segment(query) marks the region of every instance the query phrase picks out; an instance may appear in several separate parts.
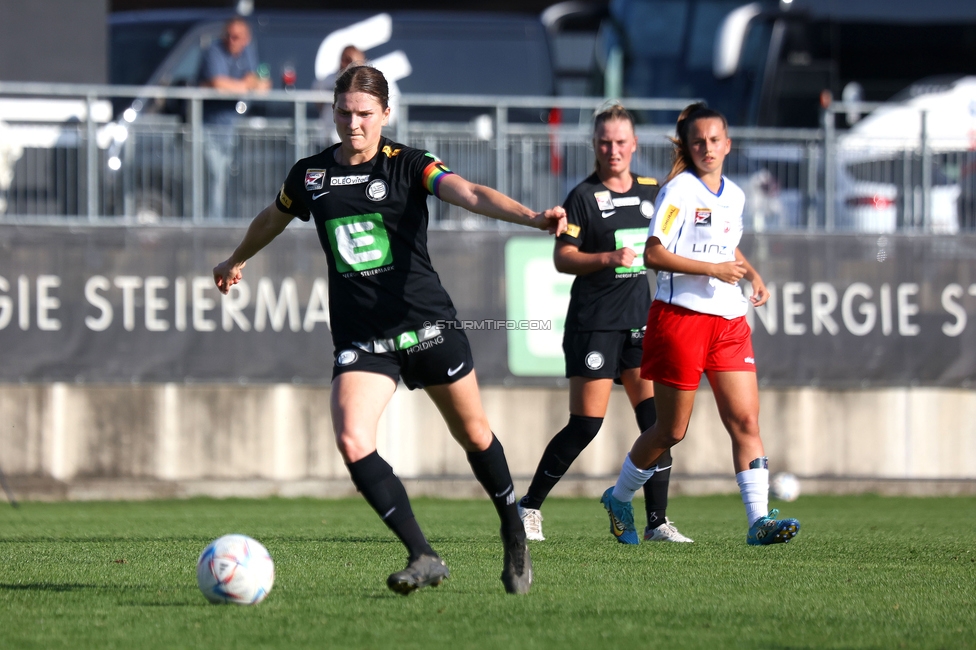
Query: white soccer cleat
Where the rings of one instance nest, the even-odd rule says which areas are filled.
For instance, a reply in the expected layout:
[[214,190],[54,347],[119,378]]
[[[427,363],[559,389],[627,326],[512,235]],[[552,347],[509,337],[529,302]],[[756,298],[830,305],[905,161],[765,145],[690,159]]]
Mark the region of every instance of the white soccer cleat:
[[665,517],[665,522],[654,529],[645,528],[643,539],[646,543],[654,541],[665,542],[692,543],[693,540],[680,533],[671,521]]
[[543,517],[540,510],[536,509],[524,508],[518,504],[518,511],[523,523],[527,539],[533,541],[545,541],[542,531],[542,523]]

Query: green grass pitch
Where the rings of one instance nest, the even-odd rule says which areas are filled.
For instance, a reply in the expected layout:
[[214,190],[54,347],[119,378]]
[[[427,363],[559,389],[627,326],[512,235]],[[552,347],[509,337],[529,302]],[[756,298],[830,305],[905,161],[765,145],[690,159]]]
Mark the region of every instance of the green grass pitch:
[[[531,543],[536,581],[529,596],[506,596],[500,583],[501,553],[494,510],[488,501],[414,500],[417,517],[453,572],[443,585],[403,597],[386,590],[385,577],[405,564],[404,550],[362,500],[208,500],[148,502],[25,504],[17,511],[0,502],[0,647],[21,648],[500,648],[976,648],[976,498],[906,498],[806,496],[781,510],[803,522],[799,536],[787,545],[747,547],[743,508],[737,496],[673,498],[668,514],[695,543],[624,546],[611,541],[604,511],[596,499],[551,499],[544,507],[546,542]],[[195,560],[209,540],[231,531],[249,534],[265,544],[276,561],[277,581],[268,599],[257,607],[210,606],[196,589]],[[638,524],[643,523],[642,502],[636,501]]]

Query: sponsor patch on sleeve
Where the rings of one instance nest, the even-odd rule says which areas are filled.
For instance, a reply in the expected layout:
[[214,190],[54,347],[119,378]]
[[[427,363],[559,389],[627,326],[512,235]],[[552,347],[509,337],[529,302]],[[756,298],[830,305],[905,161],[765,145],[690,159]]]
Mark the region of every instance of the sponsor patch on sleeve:
[[638,184],[643,185],[658,185],[657,179],[652,177],[646,177],[638,176],[637,179]]
[[305,189],[309,191],[320,190],[323,188],[326,174],[325,170],[313,169],[307,169],[305,175],[304,184],[305,182]]
[[576,238],[580,235],[581,230],[580,226],[575,224],[570,224],[567,226],[566,235]]
[[279,200],[282,205],[286,208],[290,209],[292,205],[293,201],[286,193],[284,183],[281,187],[279,194]]
[[665,235],[669,234],[671,229],[676,221],[680,211],[679,207],[669,204],[662,217],[661,226],[661,230]]

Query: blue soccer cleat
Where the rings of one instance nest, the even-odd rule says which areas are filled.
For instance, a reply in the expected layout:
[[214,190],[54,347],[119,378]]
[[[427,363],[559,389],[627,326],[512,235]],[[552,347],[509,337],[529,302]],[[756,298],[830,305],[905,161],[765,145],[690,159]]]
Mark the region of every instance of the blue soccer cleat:
[[601,503],[609,514],[611,532],[619,543],[635,545],[639,544],[639,538],[635,526],[633,509],[631,503],[618,500],[612,496],[613,487],[609,487],[604,493],[601,499]]
[[766,545],[789,542],[800,530],[800,522],[794,518],[778,520],[776,518],[779,513],[778,509],[772,509],[767,516],[761,517],[750,527],[747,537],[747,544],[752,545]]

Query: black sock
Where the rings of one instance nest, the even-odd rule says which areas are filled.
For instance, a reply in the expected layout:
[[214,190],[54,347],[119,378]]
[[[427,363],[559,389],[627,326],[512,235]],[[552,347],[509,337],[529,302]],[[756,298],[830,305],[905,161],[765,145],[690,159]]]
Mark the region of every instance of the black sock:
[[[669,450],[658,459],[657,467],[668,468],[657,472],[643,486],[648,527],[653,529],[665,522],[672,458]],[[643,431],[652,426],[656,420],[656,407],[653,398],[648,398],[638,404],[635,408],[635,413],[639,427]]]
[[645,499],[645,507],[649,529],[654,529],[665,522],[666,512],[668,500],[669,482],[671,471],[672,459],[670,451],[665,451],[658,460],[656,466],[664,469],[656,471],[643,487]]
[[436,555],[423,534],[415,518],[405,489],[401,481],[394,473],[391,466],[374,451],[363,459],[347,465],[353,482],[383,521],[400,539],[407,548],[411,561],[423,554]]
[[518,514],[513,483],[502,445],[495,436],[489,446],[485,451],[467,453],[467,458],[475,476],[488,494],[498,513],[501,523],[501,531],[504,539],[524,539],[524,527]]
[[656,406],[653,397],[643,400],[634,407],[636,419],[641,432],[651,427],[656,421]]
[[528,491],[521,501],[522,508],[539,509],[551,490],[562,477],[579,455],[598,433],[602,425],[603,418],[571,415],[568,424],[552,438],[543,454]]

